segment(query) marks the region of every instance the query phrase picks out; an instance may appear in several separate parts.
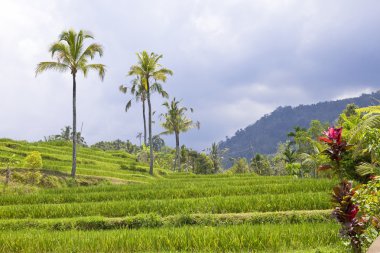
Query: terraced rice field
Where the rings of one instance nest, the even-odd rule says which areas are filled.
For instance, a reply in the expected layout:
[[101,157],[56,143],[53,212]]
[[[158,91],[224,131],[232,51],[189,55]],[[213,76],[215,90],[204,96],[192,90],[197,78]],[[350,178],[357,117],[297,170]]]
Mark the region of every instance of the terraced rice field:
[[[201,176],[168,172],[163,169],[152,178],[142,170],[136,171],[136,167],[147,169],[145,165],[131,162],[135,159],[123,152],[106,152],[81,149],[79,155],[80,163],[78,173],[86,175],[99,175],[124,180],[125,184],[82,187],[70,187],[55,189],[43,189],[30,193],[8,193],[0,195],[0,252],[344,252],[338,237],[339,225],[330,219],[330,191],[335,182],[327,179],[295,179],[291,177],[262,177],[250,175],[222,175]],[[45,144],[17,144],[22,145],[13,148],[22,156],[28,150],[37,150],[44,154],[44,168],[68,172],[70,168],[69,147],[52,147]],[[59,154],[64,161],[48,160],[47,155],[56,158]],[[119,164],[128,164],[133,167],[131,170],[121,169]],[[1,151],[12,152],[11,148],[0,145]],[[82,161],[88,161],[89,167]]]
[[[136,157],[123,151],[105,151],[97,149],[78,147],[77,170],[78,174],[85,175],[97,176],[131,182],[137,181],[138,182],[151,181],[155,179],[148,174],[149,169],[147,164],[143,164],[136,161]],[[21,165],[23,159],[32,151],[39,151],[42,155],[44,168],[51,171],[70,173],[71,169],[72,149],[70,143],[60,142],[53,144],[42,142],[31,143],[20,141],[15,141],[7,139],[0,139],[0,162],[6,162],[11,155],[15,154]],[[155,172],[159,175],[168,173],[168,171],[163,169],[157,168]]]

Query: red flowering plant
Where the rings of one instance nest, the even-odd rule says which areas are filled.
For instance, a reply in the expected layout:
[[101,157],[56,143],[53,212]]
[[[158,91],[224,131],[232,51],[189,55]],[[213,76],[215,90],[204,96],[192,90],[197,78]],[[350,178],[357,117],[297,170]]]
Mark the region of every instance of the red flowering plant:
[[332,164],[326,164],[319,167],[319,171],[330,169],[334,169],[339,176],[342,180],[344,172],[341,167],[340,162],[344,153],[354,146],[347,144],[347,142],[342,140],[342,133],[343,127],[337,128],[333,127],[329,127],[328,131],[323,132],[325,136],[319,137],[319,140],[327,144],[328,148],[322,152],[324,154],[328,156],[332,162]]
[[352,186],[352,182],[343,179],[344,174],[344,170],[341,166],[341,160],[346,152],[354,146],[347,144],[347,142],[342,139],[342,127],[339,128],[331,127],[323,133],[325,136],[319,138],[319,140],[327,144],[328,148],[322,152],[330,158],[331,163],[319,167],[319,170],[333,169],[339,176],[341,180],[341,183],[333,188],[332,200],[335,205],[332,215],[341,225],[340,236],[346,239],[349,239],[349,243],[355,253],[361,252],[361,247],[362,245],[360,237],[364,230],[364,225],[356,216],[359,210],[359,206],[354,203],[352,199],[355,192]]
[[353,252],[360,253],[362,247],[361,236],[365,230],[365,225],[362,219],[356,218],[359,211],[359,206],[354,203],[353,198],[355,191],[352,187],[352,183],[346,180],[342,180],[342,182],[338,185],[333,188],[332,200],[336,205],[331,215],[342,225],[340,232],[341,237],[348,240]]

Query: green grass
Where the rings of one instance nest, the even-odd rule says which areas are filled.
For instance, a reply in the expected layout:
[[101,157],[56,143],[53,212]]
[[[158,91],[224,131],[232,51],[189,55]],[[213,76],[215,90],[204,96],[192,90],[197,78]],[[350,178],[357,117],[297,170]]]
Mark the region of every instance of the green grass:
[[114,218],[108,218],[101,216],[93,216],[69,218],[62,218],[48,219],[44,218],[38,219],[8,219],[0,222],[0,231],[17,230],[29,228],[51,230],[68,230],[72,229],[83,230],[98,230],[121,229],[129,228],[130,229],[166,227],[179,227],[187,225],[212,226],[238,225],[247,224],[253,225],[264,224],[290,224],[313,223],[332,222],[330,210],[319,210],[303,211],[262,212],[246,213],[208,214],[185,214],[165,216],[160,216],[154,213],[146,214],[139,214],[135,216],[120,217]]
[[[135,157],[122,151],[105,151],[80,147],[78,155],[78,175],[105,178],[111,183],[85,187],[68,187],[48,189],[34,187],[32,190],[18,190],[21,186],[0,194],[0,252],[314,252],[344,252],[338,237],[339,226],[331,218],[330,191],[337,182],[327,179],[296,179],[292,177],[263,177],[252,175],[197,175],[186,173],[172,173],[164,169],[157,169],[154,176],[148,175],[148,166],[137,162]],[[69,173],[71,166],[71,144],[59,143],[29,143],[2,139],[0,143],[0,161],[5,161],[14,153],[20,162],[30,151],[38,151],[42,153],[45,173],[55,174]]]
[[217,252],[283,252],[304,249],[308,250],[328,246],[337,252],[342,249],[338,246],[339,240],[336,233],[338,228],[337,224],[322,223],[312,226],[308,224],[275,225],[271,224],[259,225],[238,225],[214,227],[204,226],[186,226],[178,228],[145,228],[137,230],[82,231],[75,230],[61,231],[20,230],[12,233],[0,232],[0,252],[7,252],[211,252],[217,250]]
[[76,203],[52,204],[35,205],[31,204],[19,205],[9,205],[0,207],[0,219],[11,218],[51,218],[101,215],[107,217],[116,217],[130,215],[135,215],[141,213],[156,213],[162,215],[166,215],[184,213],[233,213],[258,211],[262,212],[273,211],[326,209],[330,208],[329,196],[324,193],[293,193],[293,194],[249,196],[232,196],[226,197],[218,196],[203,198],[173,199],[154,200],[148,199],[124,201],[126,200],[114,201],[109,201]]

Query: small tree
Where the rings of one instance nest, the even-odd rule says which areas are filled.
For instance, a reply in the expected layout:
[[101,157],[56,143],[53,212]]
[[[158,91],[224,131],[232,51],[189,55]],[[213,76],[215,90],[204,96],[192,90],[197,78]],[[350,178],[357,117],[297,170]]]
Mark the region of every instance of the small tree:
[[152,140],[152,144],[154,151],[158,152],[162,150],[161,149],[165,146],[165,141],[159,136],[161,135],[157,135],[153,136]]
[[27,168],[34,169],[41,169],[43,165],[41,154],[41,153],[37,151],[32,151],[25,159],[25,165]]

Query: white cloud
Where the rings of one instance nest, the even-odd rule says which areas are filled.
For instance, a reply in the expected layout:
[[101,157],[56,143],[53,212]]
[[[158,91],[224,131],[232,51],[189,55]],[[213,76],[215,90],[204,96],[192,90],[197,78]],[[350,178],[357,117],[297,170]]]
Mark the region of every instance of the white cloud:
[[[322,100],[351,96],[376,89],[380,80],[377,67],[380,63],[380,37],[376,31],[379,20],[380,4],[376,1],[358,3],[343,1],[269,1],[229,0],[225,1],[207,0],[173,0],[115,1],[109,2],[97,0],[92,1],[2,0],[0,12],[0,89],[0,105],[3,122],[0,128],[0,136],[36,140],[57,132],[65,125],[71,124],[71,78],[69,73],[43,73],[35,79],[34,72],[37,62],[51,59],[47,49],[63,29],[88,29],[94,33],[96,41],[104,45],[105,49],[104,57],[94,61],[106,63],[108,70],[103,84],[93,73],[87,78],[78,77],[78,124],[84,123],[84,135],[90,143],[101,140],[121,138],[135,140],[136,133],[142,129],[141,104],[135,104],[129,113],[123,112],[127,97],[118,91],[119,84],[130,82],[126,75],[130,65],[136,62],[135,53],[144,49],[163,54],[162,64],[174,70],[175,75],[164,86],[172,96],[183,99],[185,105],[195,108],[194,119],[201,121],[201,130],[183,134],[183,142],[199,150],[249,124],[280,105],[292,105],[312,103]],[[153,105],[158,114],[162,111],[160,98],[154,97]],[[155,133],[162,131],[157,121]],[[173,138],[166,138],[170,144]]]

